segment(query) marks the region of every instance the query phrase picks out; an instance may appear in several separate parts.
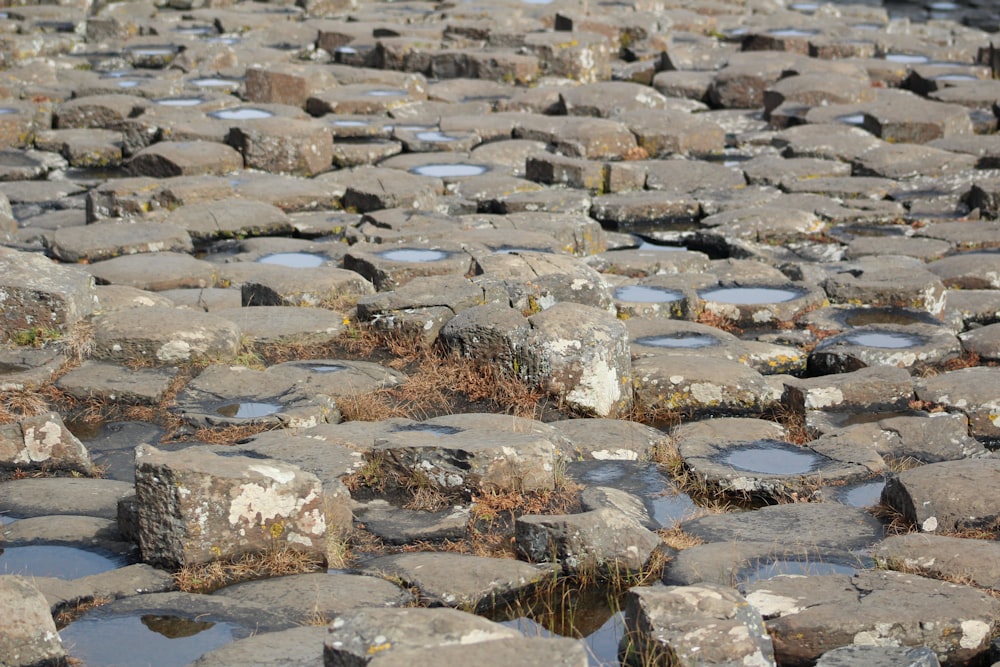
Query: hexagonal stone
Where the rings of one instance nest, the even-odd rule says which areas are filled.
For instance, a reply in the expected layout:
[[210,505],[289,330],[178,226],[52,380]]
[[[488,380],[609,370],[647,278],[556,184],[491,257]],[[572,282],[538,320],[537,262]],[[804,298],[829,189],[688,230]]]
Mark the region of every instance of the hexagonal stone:
[[239,347],[240,333],[238,327],[229,321],[211,314],[190,310],[152,306],[138,311],[133,309],[109,312],[95,319],[94,358],[116,361],[134,361],[141,360],[157,365],[171,365],[181,362],[200,360],[228,360],[234,358]]
[[165,222],[184,229],[196,240],[207,240],[218,238],[286,233],[291,231],[290,221],[283,211],[275,206],[261,202],[239,198],[222,198],[209,202],[192,203],[177,208],[168,215]]
[[752,414],[772,404],[776,399],[763,376],[756,371],[736,361],[708,357],[671,355],[641,358],[633,362],[633,374],[637,399],[650,409],[661,409],[693,417],[699,416]]
[[129,172],[135,176],[147,176],[159,178],[205,174],[223,175],[243,168],[244,162],[242,155],[231,147],[220,143],[204,141],[162,141],[146,147],[131,157],[126,166]]
[[230,130],[226,142],[242,153],[245,167],[276,173],[283,173],[309,177],[331,170],[333,161],[333,137],[331,128],[322,122],[273,117],[244,121]]
[[50,251],[59,259],[66,262],[99,261],[124,255],[165,251],[182,253],[193,251],[193,244],[187,231],[175,225],[163,223],[129,222],[106,221],[84,226],[65,227],[55,231],[50,238]]
[[884,99],[867,107],[864,113],[864,128],[882,139],[895,142],[926,143],[935,139],[973,133],[973,128],[966,109],[962,106],[927,100],[915,95],[901,95]]
[[36,328],[65,329],[91,313],[97,305],[96,294],[92,278],[79,269],[55,264],[40,254],[20,252],[0,247],[0,328],[0,334],[8,338],[17,332]]
[[961,412],[968,415],[971,435],[989,442],[1000,440],[1000,402],[998,388],[1000,381],[1000,368],[981,366],[951,371],[932,377],[924,378],[916,383],[916,395],[918,399],[943,406],[951,410]]

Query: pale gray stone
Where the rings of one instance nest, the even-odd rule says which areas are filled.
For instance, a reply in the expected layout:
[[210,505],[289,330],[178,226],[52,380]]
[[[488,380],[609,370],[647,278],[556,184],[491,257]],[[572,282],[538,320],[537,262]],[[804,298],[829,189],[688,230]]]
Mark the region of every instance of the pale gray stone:
[[63,664],[65,653],[45,598],[29,580],[15,575],[0,575],[0,602],[5,610],[0,621],[0,654],[4,655],[3,662],[11,667],[34,667],[38,665],[48,665]]

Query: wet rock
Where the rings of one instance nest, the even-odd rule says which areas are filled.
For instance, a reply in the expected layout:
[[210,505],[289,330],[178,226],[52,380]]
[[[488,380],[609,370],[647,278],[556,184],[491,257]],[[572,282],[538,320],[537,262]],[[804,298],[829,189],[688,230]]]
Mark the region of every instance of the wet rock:
[[15,517],[31,517],[51,515],[80,515],[111,519],[117,518],[117,508],[119,500],[133,492],[133,485],[122,481],[80,478],[26,478],[0,483],[0,511]]
[[692,416],[729,415],[734,416],[755,413],[773,403],[777,399],[761,374],[739,362],[715,358],[674,355],[643,357],[634,361],[632,370],[637,398],[650,409],[660,408]]
[[369,574],[398,580],[408,587],[414,587],[432,604],[481,611],[497,607],[504,601],[532,588],[552,575],[552,566],[534,565],[507,558],[489,558],[465,554],[443,553],[409,553],[381,556],[365,563],[363,571]]
[[870,464],[877,472],[884,467],[878,457],[869,457],[859,446],[835,448],[816,446],[811,443],[799,446],[787,443],[783,427],[763,420],[734,418],[708,420],[680,426],[671,434],[686,467],[706,485],[724,494],[742,494],[767,497],[803,497],[822,482],[849,483],[869,476],[874,470],[862,463],[868,459],[877,459]]
[[1000,550],[994,541],[912,533],[910,534],[889,536],[877,545],[873,553],[878,562],[888,569],[920,574],[931,578],[952,581],[960,580],[980,588],[997,589],[1000,584]]
[[568,458],[574,460],[588,459],[601,460],[646,460],[659,448],[665,445],[666,435],[658,429],[631,421],[595,418],[564,420],[550,423],[567,437],[572,444],[572,449],[563,454]]
[[[329,619],[352,609],[367,607],[402,607],[413,603],[411,594],[394,583],[380,578],[332,572],[290,575],[230,585],[213,592],[212,595],[254,604],[273,610],[279,610],[303,623],[315,624],[318,620]],[[315,647],[316,654],[321,653],[322,640]]]
[[0,334],[8,338],[19,332],[38,328],[64,330],[89,314],[98,306],[92,279],[80,270],[55,264],[41,255],[0,248],[0,328]]
[[177,395],[174,408],[188,423],[206,427],[246,424],[270,424],[293,428],[308,428],[324,422],[339,421],[339,412],[333,399],[322,394],[303,391],[298,385],[297,378],[288,373],[273,373],[217,363],[207,368]]
[[167,216],[165,222],[184,229],[196,240],[205,241],[220,238],[287,233],[291,232],[291,225],[286,215],[278,207],[257,201],[221,198],[215,201],[189,204],[176,209]]
[[853,645],[834,649],[824,653],[816,663],[816,667],[850,667],[864,665],[870,667],[941,667],[937,656],[931,649],[924,647],[908,647],[857,645]]
[[56,258],[65,262],[98,261],[122,255],[165,251],[182,253],[193,251],[191,238],[184,229],[165,223],[121,223],[108,221],[80,227],[66,227],[56,230],[50,238],[49,249]]
[[906,370],[887,367],[870,367],[852,372],[804,379],[787,378],[781,403],[795,412],[802,413],[812,410],[821,410],[841,412],[868,412],[905,409],[913,397],[913,380]]
[[220,456],[194,448],[174,453],[164,452],[143,444],[136,451],[136,491],[138,507],[139,545],[145,561],[173,568],[227,558],[249,552],[264,551],[279,545],[299,550],[325,561],[327,527],[323,507],[323,493],[320,481],[316,477],[293,466],[275,460]]
[[374,500],[367,503],[358,513],[358,520],[364,524],[366,530],[389,544],[399,545],[446,540],[460,540],[466,537],[470,516],[468,509],[457,506],[449,509],[434,511],[409,510],[390,506],[386,501]]
[[680,523],[682,530],[707,542],[746,541],[766,542],[775,545],[835,548],[845,551],[866,548],[882,538],[882,525],[867,512],[861,509],[830,503],[796,503],[768,506],[758,510],[705,516]]
[[4,661],[12,667],[32,667],[36,665],[62,664],[65,659],[65,653],[45,598],[29,580],[15,575],[0,576],[0,599],[6,612],[0,622],[0,651],[5,656]]
[[524,515],[515,520],[515,538],[517,551],[530,562],[558,562],[566,572],[586,571],[637,572],[643,568],[653,554],[663,544],[658,534],[648,529],[632,515],[617,508],[608,506],[576,514],[556,515]]
[[51,412],[47,414],[26,418],[17,422],[0,426],[0,466],[7,469],[34,470],[54,470],[71,471],[85,475],[93,474],[93,466],[87,449],[65,426],[59,414]]
[[992,367],[973,367],[942,373],[934,377],[925,378],[916,383],[915,394],[919,400],[943,406],[947,409],[963,413],[968,417],[971,436],[991,442],[1000,437],[1000,427],[997,423],[998,408],[995,389],[997,381],[1000,377]]
[[736,592],[723,585],[701,584],[694,586],[651,588],[635,587],[629,590],[625,608],[626,637],[620,649],[627,665],[633,660],[667,659],[679,665],[774,665],[774,650],[759,612]]
[[747,586],[746,599],[761,612],[774,643],[775,655],[779,663],[798,664],[812,661],[831,649],[855,644],[874,645],[925,646],[933,650],[941,662],[947,664],[966,664],[985,654],[993,627],[996,602],[983,593],[971,587],[930,580],[918,576],[876,570],[860,572],[852,577],[841,575],[801,577],[781,577]]
[[578,410],[604,417],[613,417],[629,408],[632,398],[628,388],[632,378],[626,327],[611,315],[598,309],[573,303],[561,302],[528,318],[531,328],[527,335],[524,346],[518,351],[516,360],[520,375],[529,382],[536,384]]
[[749,583],[787,575],[851,574],[871,565],[870,560],[850,551],[833,547],[745,540],[740,539],[733,541],[711,542],[690,547],[679,552],[667,566],[662,580],[669,585],[689,585],[706,582],[729,587],[736,586],[741,589]]
[[53,614],[81,603],[85,603],[97,598],[104,598],[114,600],[151,593],[162,593],[174,588],[173,576],[169,573],[141,563],[137,563],[96,574],[69,580],[50,577],[36,577],[35,582],[48,601]]
[[961,289],[1000,289],[1000,253],[992,252],[969,252],[955,255],[941,259],[928,265],[928,269],[942,280],[946,287]]
[[217,274],[217,267],[211,263],[185,254],[169,252],[157,252],[138,255],[121,256],[84,266],[85,270],[94,276],[99,284],[131,287],[142,290],[155,291],[182,288],[207,288],[215,285]]
[[554,488],[556,448],[550,440],[539,435],[525,433],[495,432],[416,427],[412,429],[404,429],[376,438],[372,454],[382,460],[384,465],[397,469],[404,479],[419,474],[444,491],[466,489],[473,491],[495,489],[537,490]]
[[521,638],[518,631],[470,614],[449,608],[426,608],[380,609],[370,608],[348,611],[338,616],[329,626],[329,635],[323,650],[324,665],[328,667],[367,665],[374,654],[433,647],[438,650],[451,645],[466,646],[486,641],[488,646],[497,640]]
[[945,289],[939,277],[927,269],[923,263],[911,258],[882,256],[876,259],[865,257],[846,265],[839,271],[825,280],[823,286],[832,301],[836,303],[862,303],[867,305],[923,309],[936,316],[942,316],[945,306]]
[[192,663],[192,667],[228,667],[234,664],[253,665],[257,667],[313,667],[319,664],[322,658],[322,645],[329,631],[325,627],[305,626],[283,630],[252,635],[207,652]]
[[897,142],[924,143],[941,138],[972,133],[973,129],[966,109],[962,106],[927,100],[915,95],[899,94],[888,98],[884,97],[878,102],[866,108],[864,115],[864,127],[874,135],[888,141]]
[[561,637],[520,637],[498,639],[470,644],[463,643],[421,648],[405,649],[377,654],[368,664],[374,667],[397,667],[441,660],[453,664],[459,663],[501,667],[515,663],[527,667],[581,667],[589,663],[587,651],[579,641]]
[[822,340],[810,354],[809,359],[810,368],[817,374],[844,373],[870,366],[891,366],[920,369],[937,367],[961,355],[962,347],[957,337],[947,329],[919,324],[905,325],[875,325],[855,327],[848,331]]
[[237,354],[240,336],[239,329],[231,322],[215,315],[184,309],[151,306],[140,311],[132,310],[113,311],[94,319],[94,357],[101,360],[118,361],[133,361],[141,359],[156,365],[170,365],[178,362],[198,360],[215,361],[230,360]]
[[224,144],[208,141],[162,141],[137,151],[128,161],[127,168],[132,176],[145,176],[159,178],[208,174],[222,175],[237,171],[244,167],[244,157],[235,149]]
[[978,492],[985,480],[992,479],[1000,468],[1000,462],[990,457],[972,460],[949,461],[929,464],[905,471],[888,480],[882,495],[882,502],[900,513],[906,522],[917,527],[924,532],[951,532],[967,529],[988,529],[1000,519],[1000,510],[993,498]]

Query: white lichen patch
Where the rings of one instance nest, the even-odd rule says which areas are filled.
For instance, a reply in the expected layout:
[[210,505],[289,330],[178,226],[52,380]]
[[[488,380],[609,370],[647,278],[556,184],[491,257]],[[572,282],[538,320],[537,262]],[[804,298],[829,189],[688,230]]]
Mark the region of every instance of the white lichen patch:
[[702,405],[715,405],[723,402],[723,387],[717,384],[711,383],[692,383],[689,388],[692,397]]
[[294,494],[284,491],[254,483],[240,485],[239,491],[230,503],[229,522],[233,527],[241,523],[260,524],[277,517],[287,517],[292,515],[298,503],[298,499]]
[[765,590],[757,590],[747,594],[746,601],[759,611],[764,618],[773,618],[785,616],[798,613],[804,608],[797,599],[785,596],[778,595]]
[[54,448],[60,444],[62,428],[57,422],[47,421],[38,428],[32,426],[24,429],[23,434],[24,447],[15,459],[15,463],[39,462],[49,460],[52,456]]
[[982,647],[984,643],[988,638],[990,633],[990,625],[980,620],[966,620],[961,623],[962,635],[959,641],[959,645],[965,649],[974,649]]
[[191,355],[191,345],[185,341],[181,340],[171,340],[160,347],[156,352],[156,358],[161,361],[167,362],[174,361],[184,361],[189,359]]
[[805,407],[808,409],[820,409],[841,404],[844,400],[843,392],[838,387],[830,387],[811,390],[806,393],[805,400]]
[[616,403],[621,399],[622,395],[617,369],[608,364],[607,360],[603,358],[597,358],[589,367],[584,369],[577,384],[566,396],[567,402],[590,409],[600,416],[606,416],[611,413]]
[[249,471],[256,472],[281,484],[286,484],[295,478],[295,472],[290,470],[282,470],[275,466],[260,464],[252,464],[247,466]]
[[638,460],[639,457],[637,452],[622,448],[610,450],[606,449],[602,450],[596,450],[591,452],[591,457],[596,460]]

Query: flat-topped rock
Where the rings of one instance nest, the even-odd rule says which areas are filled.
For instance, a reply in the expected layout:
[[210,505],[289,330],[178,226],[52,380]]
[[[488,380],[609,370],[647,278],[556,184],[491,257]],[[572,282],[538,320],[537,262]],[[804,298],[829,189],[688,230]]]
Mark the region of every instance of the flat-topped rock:
[[133,492],[134,488],[130,483],[112,480],[80,478],[26,478],[0,482],[0,511],[15,517],[30,517],[50,515],[82,515],[108,519],[117,518],[119,500]]
[[115,311],[97,317],[94,321],[94,355],[97,359],[122,362],[142,359],[154,365],[167,365],[179,362],[198,360],[230,360],[237,355],[241,331],[230,321],[212,314],[185,309],[152,306],[147,308]]
[[38,254],[20,252],[0,247],[0,303],[3,307],[0,317],[0,333],[9,338],[17,332],[37,327],[64,330],[89,314],[98,306],[93,281],[83,272],[76,268],[57,265]]
[[882,502],[899,512],[907,523],[914,525],[924,532],[952,532],[966,529],[989,528],[1000,518],[1000,511],[990,495],[985,496],[977,491],[985,480],[992,479],[1000,468],[1000,461],[991,457],[972,460],[949,461],[929,464],[905,471],[889,479],[882,495]]

